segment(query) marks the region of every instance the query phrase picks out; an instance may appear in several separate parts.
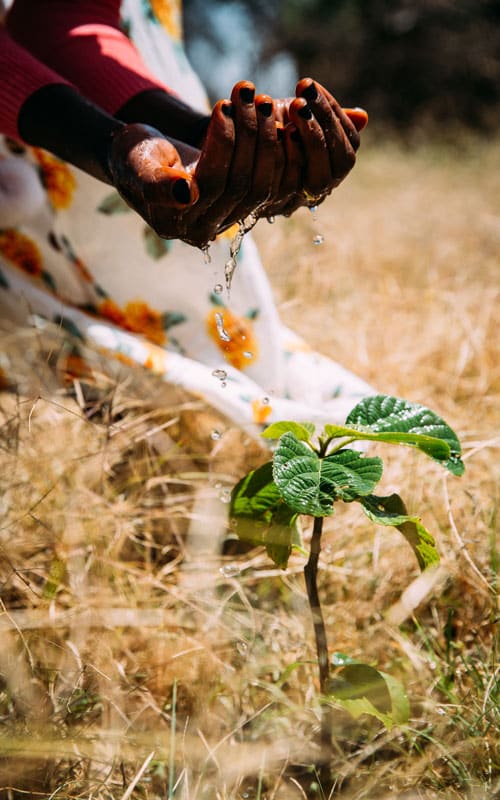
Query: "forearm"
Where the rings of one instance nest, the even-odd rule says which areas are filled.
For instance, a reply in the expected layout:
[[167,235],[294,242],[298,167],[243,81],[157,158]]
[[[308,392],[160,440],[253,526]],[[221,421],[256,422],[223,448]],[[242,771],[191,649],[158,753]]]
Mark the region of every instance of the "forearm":
[[29,96],[20,108],[17,127],[21,137],[26,143],[46,149],[96,178],[107,183],[111,183],[108,161],[113,135],[124,127],[124,124],[86,100],[75,88],[69,85],[53,85],[42,87]]

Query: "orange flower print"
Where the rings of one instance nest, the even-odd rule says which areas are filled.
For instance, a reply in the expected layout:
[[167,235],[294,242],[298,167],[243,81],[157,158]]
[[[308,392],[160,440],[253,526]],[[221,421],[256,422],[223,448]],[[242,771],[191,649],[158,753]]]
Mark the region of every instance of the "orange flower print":
[[229,308],[217,306],[209,311],[206,323],[208,334],[217,345],[228,362],[237,369],[242,370],[249,366],[258,357],[258,345],[249,319],[236,316]]
[[182,36],[181,13],[181,0],[150,0],[150,4],[153,12],[156,18],[170,36],[176,40],[180,40]]
[[118,326],[122,327],[126,327],[125,322],[125,317],[124,313],[116,303],[108,297],[99,304],[98,313],[103,317]]
[[268,401],[267,403],[260,399],[256,398],[251,402],[253,422],[257,424],[262,425],[266,423],[269,416],[272,412],[272,408]]
[[162,315],[157,311],[151,308],[144,302],[140,300],[128,302],[124,309],[125,326],[128,330],[142,334],[151,342],[158,345],[164,345],[166,342],[166,336],[164,328]]
[[76,187],[76,180],[73,174],[67,165],[62,161],[43,150],[39,148],[33,148],[32,151],[35,158],[40,167],[42,182],[46,190],[52,206],[56,209],[63,209],[68,208],[71,204],[74,191]]
[[20,231],[13,229],[6,229],[0,232],[0,252],[11,262],[29,274],[35,277],[41,277],[43,272],[42,256],[37,244]]

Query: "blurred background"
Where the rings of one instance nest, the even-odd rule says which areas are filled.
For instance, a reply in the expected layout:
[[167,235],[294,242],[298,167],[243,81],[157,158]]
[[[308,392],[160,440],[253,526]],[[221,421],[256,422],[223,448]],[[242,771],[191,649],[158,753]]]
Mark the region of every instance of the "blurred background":
[[226,96],[235,81],[246,77],[256,81],[258,91],[280,96],[291,94],[297,78],[311,75],[330,88],[344,106],[361,105],[369,111],[372,125],[389,125],[403,134],[416,127],[435,125],[444,131],[464,126],[476,131],[495,133],[500,117],[500,0],[184,0],[186,41],[189,56],[213,99]]

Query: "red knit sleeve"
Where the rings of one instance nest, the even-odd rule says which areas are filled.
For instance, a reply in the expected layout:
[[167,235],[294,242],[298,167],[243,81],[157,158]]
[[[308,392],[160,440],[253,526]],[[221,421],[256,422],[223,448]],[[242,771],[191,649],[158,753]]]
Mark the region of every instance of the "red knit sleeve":
[[19,112],[26,99],[36,91],[44,86],[52,84],[69,84],[67,80],[40,62],[10,37],[4,27],[0,25],[0,132],[13,138],[19,138],[17,123]]
[[120,0],[16,0],[7,17],[7,28],[14,38],[41,61],[68,79],[90,100],[108,112],[113,114],[134,96],[145,90],[159,88],[171,93],[169,88],[155,77],[146,67],[134,45],[119,28]]

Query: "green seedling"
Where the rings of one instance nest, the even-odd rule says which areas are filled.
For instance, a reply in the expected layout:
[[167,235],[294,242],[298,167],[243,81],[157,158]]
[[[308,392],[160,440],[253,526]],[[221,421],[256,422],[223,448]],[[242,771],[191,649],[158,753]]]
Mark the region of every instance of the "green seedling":
[[456,476],[462,475],[464,468],[459,440],[451,428],[438,416],[426,407],[385,395],[377,395],[363,400],[350,412],[344,425],[326,425],[317,437],[313,423],[286,421],[271,424],[262,435],[267,439],[277,441],[272,460],[247,474],[233,489],[229,511],[232,529],[242,539],[265,546],[270,557],[278,567],[286,568],[292,550],[297,547],[302,553],[299,520],[304,514],[314,519],[308,559],[303,571],[314,629],[322,704],[321,737],[323,757],[327,759],[331,746],[331,715],[332,703],[342,706],[356,718],[365,713],[375,716],[388,727],[408,721],[409,703],[402,686],[392,677],[341,654],[335,654],[330,665],[326,631],[317,586],[317,576],[324,517],[332,516],[336,502],[358,503],[361,509],[375,524],[397,527],[413,550],[422,571],[439,562],[439,556],[432,536],[417,516],[408,513],[400,495],[379,496],[373,493],[383,473],[383,461],[378,457],[371,457],[348,446],[357,441],[372,441],[408,446],[421,451]]

